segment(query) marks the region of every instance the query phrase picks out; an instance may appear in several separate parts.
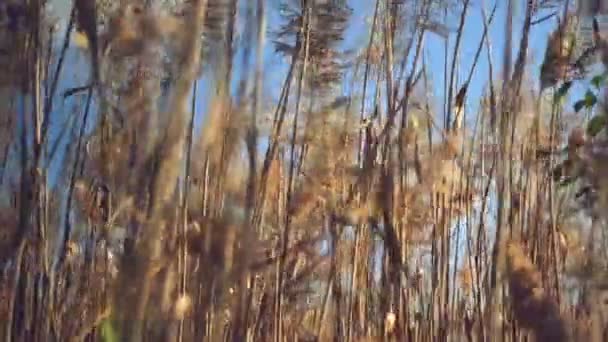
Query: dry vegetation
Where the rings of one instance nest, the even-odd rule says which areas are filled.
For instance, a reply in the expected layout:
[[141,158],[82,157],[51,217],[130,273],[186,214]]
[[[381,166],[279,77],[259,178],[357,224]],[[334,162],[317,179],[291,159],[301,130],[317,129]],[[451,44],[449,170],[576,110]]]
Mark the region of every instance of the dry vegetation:
[[[370,0],[368,40],[357,49],[345,51],[341,44],[351,26],[354,0],[176,0],[136,1],[75,0],[66,27],[59,25],[45,0],[0,0],[0,340],[13,341],[588,341],[608,341],[608,215],[608,150],[605,69],[608,65],[608,42],[597,32],[591,49],[582,52],[576,47],[574,3],[558,0],[504,0],[495,4],[465,0]],[[477,10],[485,20],[471,70],[457,71],[465,24]],[[490,52],[493,43],[487,31],[499,14],[511,18],[515,7],[522,13],[506,23],[504,42],[512,43],[515,30],[521,33],[514,56],[506,52],[498,65]],[[558,19],[538,71],[529,67],[530,37],[540,22]],[[447,38],[445,74],[426,65],[425,41],[430,35]],[[73,70],[67,55],[77,49],[92,66],[88,84],[60,86]],[[268,55],[282,56],[288,65],[280,85],[269,85]],[[485,74],[489,82],[481,99],[466,95],[474,74]],[[440,77],[447,81],[443,109],[430,95]],[[568,90],[575,82],[589,88],[581,100]],[[446,14],[456,19],[453,31],[436,20]],[[211,95],[201,97],[200,82],[208,82]],[[565,99],[573,97],[576,114]],[[280,86],[278,98],[267,95]],[[588,68],[590,58],[600,69]],[[458,82],[456,74],[469,75]]]

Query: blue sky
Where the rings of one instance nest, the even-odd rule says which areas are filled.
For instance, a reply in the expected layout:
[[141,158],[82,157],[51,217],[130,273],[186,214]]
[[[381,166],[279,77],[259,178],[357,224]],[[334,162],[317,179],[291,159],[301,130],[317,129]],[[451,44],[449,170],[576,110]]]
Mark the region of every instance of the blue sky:
[[[473,1],[469,7],[468,14],[460,47],[460,54],[457,77],[460,85],[467,76],[472,65],[474,56],[483,32],[483,24],[481,12],[481,2],[487,2],[486,7],[487,16],[491,11],[494,1]],[[341,49],[364,48],[368,42],[375,1],[367,0],[352,0],[348,2],[353,9],[353,14]],[[265,51],[265,91],[272,98],[276,100],[288,68],[288,60],[275,54],[272,42],[272,35],[270,31],[267,35],[267,43]],[[441,102],[443,95],[444,39],[432,33],[427,33],[425,41],[425,58],[435,85],[434,92],[437,101]],[[495,0],[499,2],[497,12],[489,32],[490,40],[492,44],[495,73],[495,81],[499,76],[504,48],[504,36],[506,1]],[[556,20],[550,19],[541,24],[534,26],[531,36],[529,60],[533,61],[533,70],[539,70],[546,44],[546,38],[555,26]],[[487,87],[488,64],[484,44],[484,49],[479,59],[469,90],[468,102],[474,109],[483,89]],[[518,50],[521,24],[523,20],[523,13],[517,9],[514,20],[513,55],[514,59]],[[271,0],[267,6],[269,27],[276,28],[280,19],[276,11],[276,7]],[[454,29],[458,27],[459,16],[452,16],[447,19],[447,26]],[[454,32],[449,38],[449,53],[451,58],[456,36]],[[237,76],[242,69],[237,63],[234,68]],[[543,12],[539,17],[547,13]],[[240,60],[237,55],[236,61]]]
[[[489,35],[492,46],[492,56],[494,63],[494,80],[499,80],[502,62],[506,7],[507,1],[501,0],[473,0],[469,8],[461,44],[458,72],[455,88],[460,86],[468,74],[477,48],[483,32],[483,25],[481,7],[485,2],[486,14],[490,13],[495,1],[499,1],[494,21],[490,27]],[[375,1],[369,0],[349,0],[349,4],[354,10],[341,49],[360,49],[365,47],[368,43]],[[274,51],[272,31],[267,31],[267,43],[265,49],[264,98],[275,104],[288,69],[287,58],[277,55]],[[433,92],[436,108],[442,108],[443,98],[444,39],[432,33],[427,33],[424,47],[424,58],[429,68],[433,82]],[[85,84],[88,77],[86,70],[88,56],[86,52],[70,50],[57,94],[69,87]],[[467,121],[474,120],[479,100],[488,83],[488,66],[485,47],[481,55],[470,85],[467,100]],[[546,44],[547,37],[557,21],[553,18],[533,27],[531,34],[529,59],[532,65],[529,69],[533,71],[532,79],[537,80]],[[197,97],[197,129],[201,125],[210,97],[214,90],[212,80],[207,76],[198,82],[199,90]],[[66,118],[65,114],[73,110],[75,104],[84,98],[73,98],[67,101],[61,101],[58,95],[53,114],[52,135],[56,136]],[[517,55],[521,28],[523,20],[523,6],[517,6],[513,23],[515,30],[513,40],[513,59]],[[267,0],[268,28],[276,29],[280,21],[277,2]],[[71,1],[53,0],[56,13],[62,17],[64,24],[67,20]],[[240,65],[241,57],[237,55],[234,62],[234,90],[241,78],[241,72],[247,69]],[[459,13],[447,18],[447,26],[454,29],[458,27]],[[455,40],[455,32],[449,38],[449,56],[450,60]],[[53,169],[67,167],[59,157],[53,164]],[[63,140],[62,149],[66,146],[67,140]],[[63,39],[63,31],[57,38]],[[523,0],[515,2],[523,4]]]
[[[461,43],[457,77],[455,87],[459,87],[468,75],[477,48],[483,33],[481,6],[484,5],[488,16],[495,2],[499,2],[494,20],[490,27],[489,36],[492,46],[492,57],[494,65],[494,80],[500,82],[501,76],[506,6],[506,0],[473,0],[469,9]],[[61,101],[60,94],[67,88],[85,84],[88,78],[86,54],[80,51],[70,50],[64,69],[53,114],[51,134],[54,140],[68,115],[83,98],[73,98],[67,101]],[[364,48],[369,40],[370,24],[375,5],[373,0],[351,0],[347,2],[353,7],[353,13],[342,49]],[[433,33],[428,33],[424,44],[424,58],[429,68],[433,82],[432,92],[434,96],[435,108],[442,108],[444,88],[443,72],[444,68],[444,40]],[[265,99],[270,100],[276,104],[280,90],[288,69],[288,60],[274,53],[272,32],[268,32],[264,63],[265,67],[264,82]],[[528,61],[536,89],[538,88],[538,74],[546,46],[547,37],[556,25],[556,19],[553,18],[533,27],[530,38]],[[474,121],[477,107],[483,92],[488,87],[488,68],[487,55],[484,47],[468,90],[467,103],[467,121]],[[197,129],[201,125],[210,97],[214,90],[210,77],[205,77],[198,82],[199,90],[197,97]],[[517,56],[523,18],[523,7],[517,5],[513,22],[514,30],[512,53],[514,60]],[[268,19],[269,27],[276,28],[279,18],[276,9],[276,1],[267,1]],[[71,1],[63,0],[52,0],[57,13],[65,19],[68,15]],[[239,64],[241,56],[237,55],[234,62],[234,90],[241,78],[241,74],[245,69]],[[51,170],[56,171],[67,167],[60,154],[53,164]],[[458,27],[459,15],[453,15],[447,19],[447,26],[454,29]],[[449,54],[450,62],[456,35],[452,33],[449,38]],[[61,152],[69,143],[65,138],[60,147]],[[536,17],[541,17],[549,12],[543,12]],[[81,114],[76,119],[80,126]],[[523,5],[525,0],[514,2]],[[50,172],[52,178],[57,172]],[[58,38],[63,39],[63,31]],[[91,117],[89,124],[94,121]]]
[[[460,49],[456,87],[462,84],[469,72],[475,53],[483,32],[483,23],[481,13],[481,7],[485,2],[486,12],[488,16],[495,1],[499,1],[498,9],[490,29],[489,35],[492,46],[492,56],[494,63],[495,80],[500,79],[501,63],[502,62],[506,6],[507,0],[474,0],[470,6]],[[370,24],[374,9],[375,1],[369,0],[350,0],[349,3],[353,10],[351,21],[341,48],[348,49],[365,47],[369,38]],[[444,60],[444,39],[432,33],[428,33],[425,40],[424,57],[431,73],[434,94],[437,108],[442,108],[444,84],[443,76]],[[288,68],[287,59],[274,53],[272,32],[268,32],[265,53],[265,85],[264,89],[267,99],[277,100],[281,86]],[[536,80],[544,52],[547,37],[557,21],[553,18],[533,27],[531,34],[529,60],[533,66],[528,70],[533,70],[535,74],[532,78]],[[488,66],[485,46],[470,84],[467,100],[468,117],[472,117],[483,91],[488,85]],[[521,24],[523,20],[523,6],[516,6],[516,15],[513,21],[515,29],[512,48],[514,59],[518,50]],[[199,95],[197,108],[204,112],[209,99],[211,85],[207,76],[199,84]],[[280,19],[277,12],[276,2],[270,0],[267,5],[269,27],[276,28]],[[70,1],[54,0],[54,8],[63,18],[67,17]],[[236,89],[243,68],[240,64],[240,56],[236,56],[234,65],[235,79],[232,89]],[[453,15],[447,19],[447,26],[454,29],[458,27],[459,15]],[[449,41],[449,57],[451,60],[456,35],[451,33]],[[72,85],[75,80],[61,82],[66,87]],[[69,58],[70,66],[80,58]],[[80,83],[87,79],[80,77]],[[79,75],[86,77],[86,72]]]
[[[459,87],[468,74],[477,48],[483,32],[483,24],[480,6],[484,5],[488,16],[495,2],[499,2],[494,21],[490,27],[489,35],[492,46],[492,56],[494,65],[495,83],[501,79],[505,18],[507,0],[473,0],[469,8],[461,44],[457,78],[455,87]],[[375,2],[371,0],[349,0],[349,4],[354,10],[341,49],[361,49],[367,45]],[[277,55],[274,51],[272,31],[267,31],[267,42],[265,50],[265,61],[264,86],[265,98],[276,104],[280,90],[288,69],[287,58]],[[444,96],[443,92],[444,86],[443,74],[444,62],[444,39],[432,33],[428,33],[425,40],[424,51],[424,58],[429,68],[433,85],[433,92],[436,108],[441,108]],[[556,19],[553,18],[533,27],[530,38],[530,48],[528,60],[531,65],[527,68],[534,73],[531,77],[538,88],[538,73],[545,49],[548,35],[556,25]],[[484,44],[484,49],[479,59],[467,96],[467,121],[475,119],[476,109],[482,94],[488,83],[488,68],[487,55]],[[62,75],[58,95],[66,88],[86,83],[88,75],[86,68],[88,55],[80,51],[71,50]],[[208,76],[199,81],[199,90],[197,101],[197,126],[199,128],[214,87]],[[55,133],[65,120],[63,113],[69,112],[77,101],[84,100],[76,98],[64,102],[58,98],[55,105],[53,126]],[[513,25],[515,29],[512,49],[514,60],[517,55],[524,8],[516,5]],[[268,27],[273,29],[278,28],[279,19],[277,1],[267,1]],[[67,19],[71,2],[64,0],[52,0],[57,14],[62,17],[64,24]],[[236,55],[234,63],[234,77],[233,90],[239,84],[242,70],[247,70],[240,65],[240,55]],[[454,29],[458,27],[459,13],[447,18],[447,26]],[[452,33],[449,39],[449,58],[451,59],[456,34]],[[536,17],[541,17],[549,12],[544,11]],[[514,1],[523,6],[524,1]],[[63,31],[57,38],[62,39]],[[57,166],[61,165],[61,161],[57,161]]]
[[[483,32],[481,6],[485,2],[486,14],[490,13],[495,1],[499,1],[494,21],[490,27],[489,35],[492,45],[492,56],[494,64],[495,82],[499,82],[502,62],[506,6],[508,1],[498,0],[474,0],[469,8],[461,44],[458,72],[455,86],[459,87],[467,76]],[[51,133],[54,139],[67,118],[66,114],[74,110],[78,101],[84,101],[83,97],[62,101],[59,95],[68,87],[85,84],[88,77],[86,52],[71,49],[65,64],[52,118],[52,126]],[[375,1],[369,0],[349,0],[353,13],[341,49],[363,49],[368,43]],[[276,104],[280,90],[288,69],[287,58],[277,55],[274,51],[272,31],[268,31],[265,52],[264,90],[266,103]],[[429,68],[433,85],[432,89],[436,108],[442,108],[443,95],[444,39],[432,33],[427,33],[424,47],[424,58]],[[530,38],[529,65],[528,70],[534,74],[530,78],[534,80],[538,88],[538,74],[546,46],[547,37],[556,25],[556,19],[553,18],[533,27]],[[484,50],[479,59],[467,96],[467,120],[472,124],[476,117],[476,110],[482,94],[488,83],[488,68],[487,55],[484,44]],[[203,120],[210,97],[214,90],[213,85],[208,76],[198,81],[199,89],[197,97],[197,132]],[[521,28],[523,20],[523,6],[517,6],[513,23],[515,30],[513,40],[513,59],[517,55]],[[273,29],[277,28],[280,19],[275,1],[267,1],[268,27]],[[56,13],[66,20],[69,12],[69,1],[54,0]],[[236,55],[234,67],[234,81],[233,88],[235,90],[244,68],[240,64],[240,56]],[[53,162],[51,176],[55,176],[60,169],[67,167],[60,154]],[[454,15],[447,19],[447,26],[454,29],[458,27],[459,15]],[[455,37],[454,32],[449,39],[449,53],[451,58]],[[68,142],[65,138],[60,146],[60,152],[64,150]],[[546,12],[538,14],[538,18],[544,16]],[[63,39],[63,31],[57,37]],[[95,118],[90,118],[89,124],[93,123]],[[79,126],[81,116],[76,122]],[[440,119],[444,115],[437,115]]]

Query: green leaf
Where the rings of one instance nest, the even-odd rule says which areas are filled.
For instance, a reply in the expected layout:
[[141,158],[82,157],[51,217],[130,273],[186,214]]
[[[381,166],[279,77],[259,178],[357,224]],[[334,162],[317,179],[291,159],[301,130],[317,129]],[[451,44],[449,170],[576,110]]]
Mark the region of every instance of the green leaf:
[[588,90],[585,95],[585,107],[589,108],[593,107],[596,103],[597,102],[597,98],[595,94],[589,90]]
[[574,110],[578,113],[581,109],[585,107],[585,100],[578,100],[574,105]]
[[564,97],[572,86],[572,81],[567,81],[559,88],[555,94],[555,99],[558,100]]
[[607,121],[607,117],[604,115],[596,115],[588,122],[587,129],[587,134],[592,137],[596,136],[606,125]]
[[574,105],[574,110],[577,112],[584,108],[589,108],[593,107],[596,103],[597,101],[597,97],[592,91],[588,90],[585,94],[584,99],[577,101]]
[[602,85],[606,79],[606,74],[601,74],[603,75],[598,75],[593,77],[591,81],[592,85],[597,89],[599,90]]
[[569,177],[560,182],[558,186],[561,187],[559,188],[565,187],[574,183],[577,179],[576,177]]
[[104,342],[118,342],[119,340],[118,335],[112,324],[112,320],[108,318],[108,319],[104,320],[104,321],[101,326],[101,331],[103,338]]

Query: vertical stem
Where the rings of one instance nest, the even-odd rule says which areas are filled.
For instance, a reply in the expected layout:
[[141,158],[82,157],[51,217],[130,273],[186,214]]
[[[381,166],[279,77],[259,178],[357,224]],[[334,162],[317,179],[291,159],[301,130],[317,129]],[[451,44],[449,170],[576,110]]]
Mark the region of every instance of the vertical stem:
[[[177,274],[181,274],[180,285],[179,284],[181,295],[186,295],[188,260],[188,252],[182,237],[185,237],[188,225],[188,200],[190,192],[190,174],[192,151],[192,145],[194,130],[194,121],[196,114],[196,105],[198,93],[198,82],[195,80],[193,87],[193,95],[191,107],[191,114],[188,126],[188,132],[186,138],[186,156],[185,160],[183,184],[182,183],[183,193],[180,216],[181,218],[181,230],[178,235],[180,237],[178,241],[183,241],[179,243],[180,253],[180,268]],[[184,320],[180,319],[177,340],[182,342],[183,338]]]
[[[294,174],[296,159],[295,153],[296,147],[296,142],[302,90],[308,62],[310,39],[310,32],[311,8],[307,1],[305,1],[306,6],[303,8],[304,26],[303,24],[304,42],[304,55],[298,81],[298,87],[296,97],[296,105],[292,130],[290,154],[290,165],[287,183],[287,190],[286,199],[287,207],[289,207],[292,200],[294,181]],[[283,277],[287,251],[289,245],[291,222],[291,216],[289,210],[285,210],[285,227],[283,232],[282,241],[281,256],[279,260],[277,287],[282,290],[283,284]],[[278,315],[275,340],[276,341],[283,336],[282,325],[283,321],[280,317],[282,316],[282,301],[283,291],[279,291],[277,301],[276,314]]]
[[459,49],[463,32],[464,26],[466,20],[466,16],[469,5],[470,0],[464,0],[463,6],[463,10],[461,14],[458,31],[457,32],[456,40],[452,58],[452,63],[451,67],[449,85],[448,84],[447,106],[446,110],[447,110],[446,120],[445,124],[446,130],[450,130],[450,126],[452,125],[452,102],[454,83],[454,79],[456,72],[456,66],[458,59]]

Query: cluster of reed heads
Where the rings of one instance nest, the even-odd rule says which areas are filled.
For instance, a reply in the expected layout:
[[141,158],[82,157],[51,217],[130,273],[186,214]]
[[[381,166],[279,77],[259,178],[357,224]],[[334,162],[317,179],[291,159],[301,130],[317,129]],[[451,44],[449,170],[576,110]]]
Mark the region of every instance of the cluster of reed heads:
[[[524,34],[512,75],[503,76],[504,88],[491,84],[473,120],[464,120],[468,80],[459,86],[449,74],[450,89],[461,89],[442,111],[428,95],[433,76],[421,55],[425,34],[451,35],[447,28],[429,20],[443,10],[446,1],[374,1],[369,40],[360,51],[339,50],[353,12],[346,1],[282,1],[279,24],[266,20],[275,8],[264,0],[75,1],[63,32],[45,0],[4,1],[0,5],[0,76],[0,268],[0,338],[12,341],[178,341],[523,341],[600,341],[608,339],[606,236],[608,141],[604,130],[592,137],[573,122],[580,120],[555,101],[545,101],[524,83],[528,35]],[[586,72],[582,59],[597,56],[608,61],[604,39],[596,29],[594,49],[575,57],[571,15],[565,15],[550,39],[541,69],[541,88],[546,92]],[[266,94],[269,69],[264,73],[267,31],[274,35],[274,56],[286,56],[288,66],[277,100]],[[93,70],[87,84],[62,89],[63,81],[71,71],[67,55],[77,48]],[[523,33],[534,29],[532,18],[562,1],[527,1]],[[459,39],[471,5],[466,0],[452,9],[460,19]],[[210,94],[202,94],[199,78],[210,84]],[[485,31],[478,49],[490,47]],[[342,95],[341,83],[350,84],[348,97]]]

